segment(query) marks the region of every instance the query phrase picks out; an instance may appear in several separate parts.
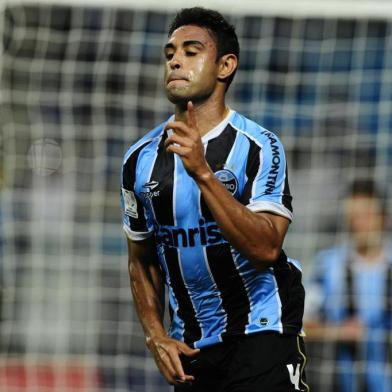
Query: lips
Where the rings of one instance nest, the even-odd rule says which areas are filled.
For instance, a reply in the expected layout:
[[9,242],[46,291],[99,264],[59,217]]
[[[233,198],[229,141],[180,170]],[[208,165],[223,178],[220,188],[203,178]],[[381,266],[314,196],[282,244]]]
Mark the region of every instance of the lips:
[[175,75],[171,75],[167,80],[167,84],[171,83],[170,82],[182,80],[183,81],[188,81],[186,80],[188,79],[183,76]]

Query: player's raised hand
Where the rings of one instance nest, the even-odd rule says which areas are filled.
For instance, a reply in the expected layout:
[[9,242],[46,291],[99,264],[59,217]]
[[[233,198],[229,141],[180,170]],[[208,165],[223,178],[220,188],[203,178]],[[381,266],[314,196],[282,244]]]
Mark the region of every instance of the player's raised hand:
[[176,153],[181,159],[185,168],[190,175],[194,177],[202,176],[210,171],[205,159],[204,150],[200,134],[198,130],[195,116],[193,103],[190,100],[187,104],[186,122],[180,121],[172,121],[167,124],[165,128],[166,131],[170,130],[174,131],[168,137],[165,142],[167,152]]
[[153,338],[147,339],[147,346],[153,355],[156,363],[161,373],[170,385],[182,385],[187,383],[191,383],[195,378],[191,375],[185,374],[180,358],[180,354],[192,357],[196,355],[201,351],[198,349],[192,349],[183,342],[165,336],[165,337]]
[[187,106],[187,125],[191,128],[197,130],[197,125],[195,116],[194,107],[192,101],[188,101]]

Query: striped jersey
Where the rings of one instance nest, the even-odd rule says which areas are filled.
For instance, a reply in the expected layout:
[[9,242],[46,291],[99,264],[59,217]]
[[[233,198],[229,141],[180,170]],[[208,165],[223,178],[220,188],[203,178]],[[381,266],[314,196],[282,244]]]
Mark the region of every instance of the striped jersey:
[[[171,317],[170,336],[198,348],[222,342],[225,337],[267,331],[296,334],[301,331],[304,300],[304,290],[301,283],[301,270],[298,262],[287,257],[283,251],[275,266],[262,271],[256,270],[251,263],[226,241],[207,206],[195,181],[187,173],[180,158],[175,154],[167,153],[164,144],[167,137],[164,127],[172,117],[149,132],[128,150],[123,161],[121,199],[123,210],[123,227],[128,237],[134,241],[142,240],[154,235],[160,264],[169,293],[169,308]],[[266,211],[292,219],[292,208],[284,150],[277,136],[236,112],[231,111],[224,120],[202,137],[207,162],[212,170],[232,196],[249,209],[256,212]]]
[[[359,390],[358,383],[362,378],[368,392],[392,392],[392,378],[388,370],[391,363],[392,342],[390,333],[392,325],[392,243],[385,244],[381,258],[371,262],[364,260],[356,251],[353,243],[345,243],[320,251],[316,257],[313,272],[308,286],[311,294],[311,300],[308,307],[309,316],[313,315],[329,324],[340,325],[354,316],[366,328],[366,332],[360,341],[352,344],[335,344],[335,349],[337,364],[341,370],[338,375],[339,390],[343,392]],[[358,363],[362,369],[359,375],[357,368]]]

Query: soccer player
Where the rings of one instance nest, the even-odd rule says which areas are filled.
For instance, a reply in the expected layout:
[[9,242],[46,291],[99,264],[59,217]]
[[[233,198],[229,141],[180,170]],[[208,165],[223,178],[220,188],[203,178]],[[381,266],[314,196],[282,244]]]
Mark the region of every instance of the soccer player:
[[332,343],[336,356],[338,375],[336,382],[338,386],[335,390],[343,392],[365,391],[370,392],[392,392],[391,361],[389,350],[391,349],[390,332],[392,325],[392,245],[386,240],[387,214],[384,194],[372,180],[356,180],[350,186],[345,202],[345,214],[349,237],[342,243],[321,251],[317,256],[311,284],[309,284],[310,294],[306,329],[310,339]]
[[[299,263],[287,257],[282,250],[282,244],[292,216],[291,200],[284,151],[279,139],[275,135],[226,106],[225,95],[237,69],[239,54],[239,46],[235,30],[218,12],[197,7],[180,11],[172,22],[164,49],[165,63],[164,86],[168,99],[175,105],[175,114],[149,132],[126,152],[122,175],[122,200],[124,211],[124,228],[128,238],[130,280],[135,305],[146,335],[147,345],[164,377],[178,391],[254,391],[283,392],[308,390],[303,378],[305,361],[301,334],[304,296]],[[164,283],[168,286],[171,324],[167,332],[163,324]]]

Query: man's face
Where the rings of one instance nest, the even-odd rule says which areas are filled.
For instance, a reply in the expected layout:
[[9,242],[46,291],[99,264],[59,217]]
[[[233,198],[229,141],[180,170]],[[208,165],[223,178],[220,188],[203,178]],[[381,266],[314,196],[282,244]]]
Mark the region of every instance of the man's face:
[[369,246],[376,245],[380,243],[385,226],[385,217],[383,214],[380,201],[376,198],[364,195],[357,195],[346,199],[346,213],[349,230],[354,240],[358,245]]
[[186,25],[175,30],[169,38],[164,50],[166,60],[165,65],[165,74],[164,79],[166,94],[169,100],[175,104],[184,104],[189,100],[196,102],[204,100],[210,96],[216,87],[219,65],[216,61],[217,54],[215,41],[207,30],[198,26]]

